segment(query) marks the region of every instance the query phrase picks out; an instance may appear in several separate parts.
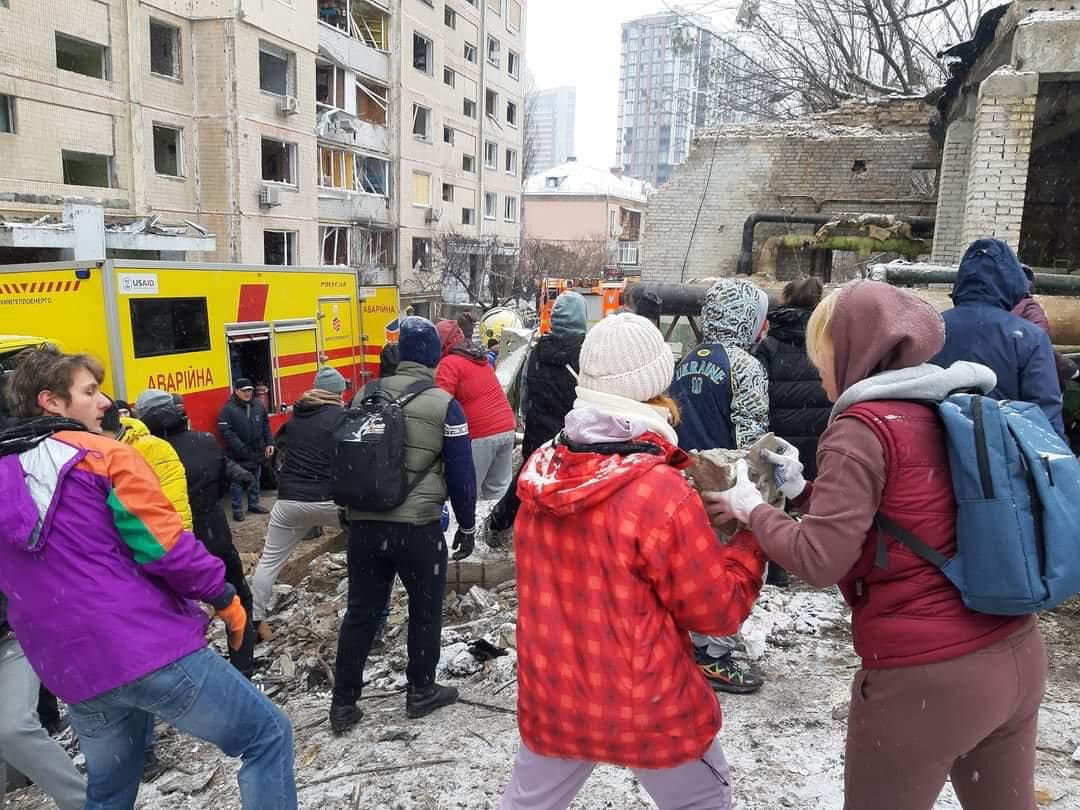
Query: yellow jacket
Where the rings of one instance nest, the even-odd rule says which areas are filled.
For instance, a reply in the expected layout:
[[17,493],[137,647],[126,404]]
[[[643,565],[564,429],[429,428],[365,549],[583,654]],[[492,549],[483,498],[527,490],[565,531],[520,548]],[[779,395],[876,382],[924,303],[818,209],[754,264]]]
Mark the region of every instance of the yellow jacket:
[[122,429],[118,440],[133,447],[147,462],[157,475],[164,493],[181,517],[185,529],[192,530],[193,524],[188,492],[185,470],[174,448],[165,440],[151,435],[147,427],[140,420],[129,417],[121,417]]

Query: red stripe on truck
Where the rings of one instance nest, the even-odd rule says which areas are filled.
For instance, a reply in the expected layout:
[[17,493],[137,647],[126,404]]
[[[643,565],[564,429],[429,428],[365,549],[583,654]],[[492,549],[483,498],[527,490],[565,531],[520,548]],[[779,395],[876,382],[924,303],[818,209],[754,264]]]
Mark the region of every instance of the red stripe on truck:
[[237,322],[241,323],[261,321],[265,320],[265,315],[269,284],[242,284],[240,288],[237,313]]

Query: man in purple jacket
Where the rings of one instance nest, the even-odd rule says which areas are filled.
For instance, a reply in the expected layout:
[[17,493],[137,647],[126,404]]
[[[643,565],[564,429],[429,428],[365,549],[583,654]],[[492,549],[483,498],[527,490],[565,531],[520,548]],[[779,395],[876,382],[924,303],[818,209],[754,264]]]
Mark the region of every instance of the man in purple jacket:
[[292,728],[283,713],[205,643],[206,617],[198,603],[209,603],[227,626],[232,647],[241,644],[246,616],[234,589],[224,581],[223,565],[196,540],[162,492],[155,474],[135,450],[101,435],[101,419],[109,404],[98,388],[105,372],[95,359],[46,347],[24,352],[4,389],[17,424],[0,432],[0,589],[8,598],[8,620],[34,670],[48,689],[68,703],[87,766],[86,810],[132,808],[137,795],[147,729],[156,717],[243,760],[238,777],[244,810],[295,810],[297,803],[293,772]]

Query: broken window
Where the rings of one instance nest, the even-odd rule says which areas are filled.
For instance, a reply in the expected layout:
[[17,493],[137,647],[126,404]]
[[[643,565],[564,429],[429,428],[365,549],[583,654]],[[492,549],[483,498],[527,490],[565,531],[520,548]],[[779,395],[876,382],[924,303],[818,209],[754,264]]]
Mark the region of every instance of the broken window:
[[446,67],[444,69],[444,84],[452,88],[456,86],[456,73],[452,68]]
[[507,57],[507,71],[510,76],[515,79],[518,79],[520,75],[520,55],[509,49]]
[[430,75],[432,71],[433,59],[433,45],[431,40],[418,33],[414,32],[413,39],[413,64],[414,68],[422,72]]
[[516,127],[518,118],[517,109],[517,104],[513,102],[508,102],[506,110],[506,120],[508,125],[512,127]]
[[354,189],[353,173],[354,169],[353,154],[346,150],[327,147],[319,147],[320,171],[319,183],[320,187],[349,191]]
[[453,145],[455,140],[454,133],[455,135],[455,131],[452,126],[444,125],[443,132],[443,141],[448,144]]
[[150,68],[152,73],[161,76],[173,78],[179,78],[181,74],[180,43],[180,29],[151,19],[149,24],[150,42]]
[[463,115],[471,119],[476,118],[476,106],[475,101],[465,98],[463,101]]
[[359,189],[361,192],[383,196],[388,196],[390,163],[386,160],[374,157],[364,157],[357,171]]
[[520,30],[522,19],[522,5],[520,0],[509,0],[508,7],[508,26],[514,30]]
[[463,54],[465,59],[470,62],[475,64],[477,61],[476,45],[466,42],[464,45],[464,49]]
[[100,79],[108,79],[108,50],[105,46],[68,36],[60,33],[55,33],[56,63],[58,68],[69,71]]
[[107,188],[114,187],[112,176],[112,157],[108,155],[62,150],[63,178],[63,184]]
[[505,155],[505,169],[506,173],[517,177],[518,169],[518,154],[516,150],[507,148]]
[[506,222],[517,222],[517,211],[518,201],[516,197],[508,195],[505,199],[505,205],[504,218]]
[[297,232],[290,231],[264,230],[264,264],[271,265],[297,265],[297,260]]
[[261,157],[262,179],[266,181],[296,185],[296,145],[294,144],[263,137],[261,141]]
[[396,235],[394,231],[361,228],[357,230],[358,241],[358,251],[357,260],[360,266],[370,266],[393,267],[396,263]]
[[323,266],[346,266],[350,265],[349,256],[350,235],[348,226],[320,226],[320,232],[322,248],[321,262]]
[[179,177],[183,175],[183,165],[182,130],[177,128],[164,125],[153,124],[153,142],[155,173],[162,175]]
[[462,208],[461,224],[466,226],[474,224],[474,209],[470,208]]
[[349,32],[348,5],[347,0],[319,0],[318,7],[318,19],[324,23],[338,28],[345,32]]
[[356,90],[356,100],[357,116],[363,120],[379,125],[385,126],[387,122],[389,92],[388,88],[362,81],[357,79]]
[[431,239],[412,238],[412,266],[415,271],[430,271],[432,266],[431,263]]
[[448,5],[444,9],[444,19],[445,25],[451,29],[456,29],[457,16],[455,11]]
[[353,22],[351,33],[358,38],[368,46],[381,51],[389,51],[389,17],[385,12],[360,0],[352,0],[351,14]]
[[484,197],[484,218],[490,220],[495,220],[497,216],[497,209],[498,201],[497,194],[490,192],[485,192]]
[[10,96],[0,94],[0,133],[15,133],[15,120],[14,99]]
[[292,95],[291,90],[295,83],[294,79],[295,71],[295,56],[290,53],[265,42],[260,42],[259,59],[259,86],[262,91],[281,96]]
[[454,198],[454,185],[447,183],[442,183],[442,200],[445,202],[453,202]]
[[487,61],[497,67],[500,65],[500,43],[496,38],[489,36],[487,42]]
[[484,152],[485,168],[498,170],[498,147],[496,143],[491,141],[486,141],[484,145]]
[[414,103],[412,107],[412,133],[417,139],[431,142],[431,130],[432,114],[429,108]]
[[464,172],[475,173],[475,157],[472,155],[463,155],[462,160],[462,168]]
[[419,172],[413,172],[413,206],[429,207],[431,204],[431,175]]
[[498,95],[495,91],[488,89],[485,93],[485,112],[487,116],[497,120],[498,113]]
[[316,101],[318,105],[344,110],[346,105],[345,98],[346,75],[344,70],[336,65],[320,62],[316,62]]

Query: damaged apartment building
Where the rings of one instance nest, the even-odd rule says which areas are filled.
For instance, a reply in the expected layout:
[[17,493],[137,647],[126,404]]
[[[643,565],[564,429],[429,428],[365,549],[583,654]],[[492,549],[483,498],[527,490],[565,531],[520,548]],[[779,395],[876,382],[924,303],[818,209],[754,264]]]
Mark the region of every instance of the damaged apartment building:
[[[350,265],[366,284],[400,284],[402,303],[425,313],[441,294],[434,253],[449,240],[465,250],[486,240],[499,246],[483,255],[514,257],[519,240],[524,60],[524,0],[139,0],[0,0],[0,166],[0,263],[68,258],[45,228],[35,241],[33,222],[59,219],[66,202],[100,205],[110,228],[153,215],[168,223],[190,222],[217,237],[213,244],[188,240],[186,258],[247,264]],[[114,252],[122,257],[182,259],[181,251]],[[5,237],[5,222],[18,227],[18,246]]]

